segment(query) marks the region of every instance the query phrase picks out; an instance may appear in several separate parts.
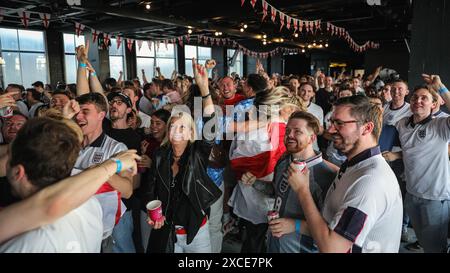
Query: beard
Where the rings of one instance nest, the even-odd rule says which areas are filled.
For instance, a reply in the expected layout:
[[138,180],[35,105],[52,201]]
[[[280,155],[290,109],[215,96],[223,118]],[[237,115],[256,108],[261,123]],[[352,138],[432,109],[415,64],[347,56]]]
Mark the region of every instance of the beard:
[[359,147],[360,143],[358,135],[357,135],[355,131],[355,134],[345,138],[341,136],[341,135],[337,133],[333,135],[333,144],[336,149],[346,155],[350,154]]
[[126,117],[126,113],[121,113],[117,111],[116,112],[112,112],[110,113],[110,117],[111,121],[114,121],[124,119]]

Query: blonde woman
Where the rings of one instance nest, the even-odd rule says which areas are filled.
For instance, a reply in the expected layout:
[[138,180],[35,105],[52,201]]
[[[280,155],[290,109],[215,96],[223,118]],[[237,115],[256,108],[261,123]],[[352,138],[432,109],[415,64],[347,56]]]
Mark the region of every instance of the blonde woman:
[[[191,115],[186,112],[174,110],[168,122],[166,136],[160,148],[154,154],[148,182],[144,191],[144,204],[156,198],[162,202],[163,217],[156,221],[149,220],[149,224],[153,227],[146,252],[206,253],[211,252],[211,248],[207,213],[210,207],[221,195],[219,188],[211,181],[206,170],[211,149],[214,143],[214,139],[207,136],[197,141],[196,127]],[[203,117],[205,124],[214,119],[214,108],[208,86],[208,78],[205,68],[199,65],[193,59],[193,67],[196,83],[200,88],[203,104]]]

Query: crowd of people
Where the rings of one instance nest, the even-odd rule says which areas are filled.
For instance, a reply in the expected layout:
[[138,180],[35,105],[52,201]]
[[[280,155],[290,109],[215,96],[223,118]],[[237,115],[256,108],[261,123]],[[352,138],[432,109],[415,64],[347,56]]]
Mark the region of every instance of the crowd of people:
[[[38,81],[29,88],[10,82],[0,96],[1,131],[0,162],[0,252],[205,253],[221,253],[224,235],[237,233],[242,242],[241,253],[399,252],[401,241],[410,241],[408,226],[413,228],[418,240],[410,244],[427,252],[446,252],[450,213],[450,117],[445,111],[450,108],[450,93],[437,75],[421,75],[424,84],[409,91],[408,83],[398,78],[383,82],[379,77],[381,66],[371,75],[354,77],[344,72],[333,77],[318,71],[313,75],[268,75],[259,61],[255,73],[242,77],[234,73],[223,78],[211,77],[215,62],[210,60],[204,65],[192,60],[194,77],[173,73],[171,78],[165,78],[158,69],[155,77],[148,80],[143,70],[140,79],[128,80],[109,78],[101,82],[88,59],[89,46],[80,46],[75,50],[78,63],[76,84],[60,84],[55,88]],[[161,201],[162,218],[150,219],[146,205],[153,200]]]

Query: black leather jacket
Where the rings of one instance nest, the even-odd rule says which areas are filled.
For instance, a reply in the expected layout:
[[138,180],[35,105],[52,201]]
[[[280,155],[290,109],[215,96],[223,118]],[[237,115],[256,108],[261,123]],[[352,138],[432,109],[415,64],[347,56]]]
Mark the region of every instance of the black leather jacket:
[[[187,157],[187,163],[182,171],[182,192],[186,195],[193,210],[189,216],[189,224],[185,228],[187,231],[187,244],[191,243],[200,228],[202,222],[209,208],[221,195],[221,191],[208,176],[207,171],[208,158],[215,140],[199,140],[188,145],[182,157]],[[161,200],[163,213],[166,217],[170,206],[174,205],[170,203],[172,191],[170,184],[172,179],[171,175],[172,153],[172,149],[170,145],[159,148],[156,152],[153,157],[148,179],[144,185],[142,203],[144,207],[149,201],[157,199]],[[170,220],[159,230],[152,229],[148,247],[148,252],[166,252],[172,247],[167,244],[172,244],[171,239],[174,239],[173,224]]]

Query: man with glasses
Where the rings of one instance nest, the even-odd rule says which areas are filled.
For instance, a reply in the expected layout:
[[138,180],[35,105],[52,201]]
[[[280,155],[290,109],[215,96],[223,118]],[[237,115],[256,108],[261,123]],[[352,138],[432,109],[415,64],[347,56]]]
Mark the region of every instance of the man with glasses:
[[294,164],[290,164],[288,181],[291,187],[296,193],[305,214],[306,221],[300,221],[300,232],[309,231],[321,252],[398,252],[400,244],[401,228],[403,206],[400,190],[394,174],[389,166],[381,155],[377,142],[381,127],[381,112],[379,108],[371,104],[366,96],[352,96],[339,99],[335,105],[335,110],[330,120],[331,124],[329,131],[333,139],[334,146],[347,156],[347,161],[342,165],[338,175],[329,189],[324,202],[322,213],[318,210],[310,191],[310,172],[307,168],[302,171],[297,170]]

